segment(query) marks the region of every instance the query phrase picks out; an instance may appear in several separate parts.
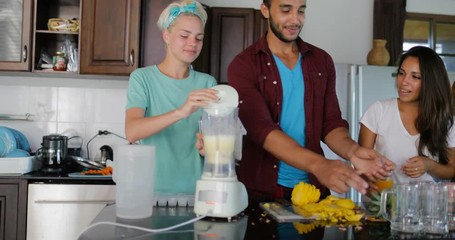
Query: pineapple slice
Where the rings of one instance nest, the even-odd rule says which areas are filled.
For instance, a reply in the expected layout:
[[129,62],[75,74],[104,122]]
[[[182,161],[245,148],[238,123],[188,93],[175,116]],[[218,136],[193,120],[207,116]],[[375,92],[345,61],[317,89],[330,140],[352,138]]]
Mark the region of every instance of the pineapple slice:
[[318,202],[320,197],[320,191],[314,185],[302,182],[301,182],[294,186],[292,193],[291,200],[294,205],[298,206],[302,206],[306,204]]

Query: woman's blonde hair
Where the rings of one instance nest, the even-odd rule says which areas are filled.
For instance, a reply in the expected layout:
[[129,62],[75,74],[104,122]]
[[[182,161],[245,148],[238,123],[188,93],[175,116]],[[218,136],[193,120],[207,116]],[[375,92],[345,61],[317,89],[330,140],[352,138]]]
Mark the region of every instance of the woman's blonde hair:
[[172,26],[176,19],[181,15],[190,15],[197,16],[201,20],[204,28],[207,18],[207,14],[203,7],[199,2],[192,0],[183,0],[178,2],[174,2],[170,4],[164,9],[159,18],[157,22],[157,26],[158,26],[160,30],[165,30]]

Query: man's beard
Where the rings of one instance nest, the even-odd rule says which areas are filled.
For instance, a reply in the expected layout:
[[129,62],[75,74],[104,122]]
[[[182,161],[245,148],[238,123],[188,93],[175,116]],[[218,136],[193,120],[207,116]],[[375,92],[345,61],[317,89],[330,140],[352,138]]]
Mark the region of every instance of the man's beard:
[[[276,36],[279,39],[284,42],[288,43],[292,42],[298,38],[296,37],[292,39],[289,39],[285,38],[285,37],[279,29],[278,27],[273,20],[273,19],[270,13],[269,18],[269,22],[271,30]],[[301,29],[300,27],[299,33],[298,36],[300,33]]]

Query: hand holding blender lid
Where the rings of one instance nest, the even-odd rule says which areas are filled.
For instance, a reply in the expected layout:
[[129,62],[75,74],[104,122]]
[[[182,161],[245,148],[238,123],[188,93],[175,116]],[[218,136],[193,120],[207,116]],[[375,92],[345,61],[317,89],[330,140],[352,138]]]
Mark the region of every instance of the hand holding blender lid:
[[217,85],[211,88],[214,89],[218,91],[217,95],[219,99],[215,102],[210,103],[208,106],[204,107],[204,111],[205,111],[211,115],[218,114],[223,115],[228,114],[234,109],[238,106],[238,94],[236,90],[232,87],[228,85]]
[[235,171],[235,161],[234,157],[235,141],[239,125],[237,106],[238,106],[238,95],[235,89],[227,85],[219,85],[214,87],[218,92],[219,100],[205,107],[200,121],[200,129],[203,136],[205,152],[204,163],[204,167],[201,179],[197,181],[196,187],[194,211],[199,216],[203,215],[230,219],[238,214],[246,208],[248,204],[248,198],[245,186],[238,180]]

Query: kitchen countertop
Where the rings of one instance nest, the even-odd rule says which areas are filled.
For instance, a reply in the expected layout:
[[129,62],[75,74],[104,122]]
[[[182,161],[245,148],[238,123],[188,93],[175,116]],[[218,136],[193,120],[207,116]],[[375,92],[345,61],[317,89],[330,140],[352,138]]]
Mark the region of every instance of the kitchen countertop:
[[70,176],[65,172],[46,173],[39,171],[35,171],[23,175],[19,177],[27,180],[30,182],[56,183],[79,184],[115,184],[112,179],[112,178],[108,176],[104,177],[84,175],[78,176]]
[[[398,239],[429,239],[424,236],[418,238],[406,236],[391,236],[389,224],[385,222],[365,222],[360,226],[322,226],[300,223],[278,223],[269,217],[260,209],[256,207],[250,207],[245,210],[245,213],[231,222],[221,219],[206,218],[173,230],[161,233],[149,233],[139,230],[110,225],[101,224],[88,229],[81,234],[79,240],[98,239],[110,240],[117,239],[219,239],[227,240],[230,239],[234,240],[243,239],[284,239],[289,240],[296,239],[319,240],[375,240]],[[96,224],[102,222],[113,222],[147,228],[157,229],[175,225],[192,219],[196,217],[191,207],[155,207],[152,217],[144,219],[132,220],[116,218],[115,205],[113,204],[105,207],[91,224]],[[453,239],[455,233],[450,233],[447,239]]]

